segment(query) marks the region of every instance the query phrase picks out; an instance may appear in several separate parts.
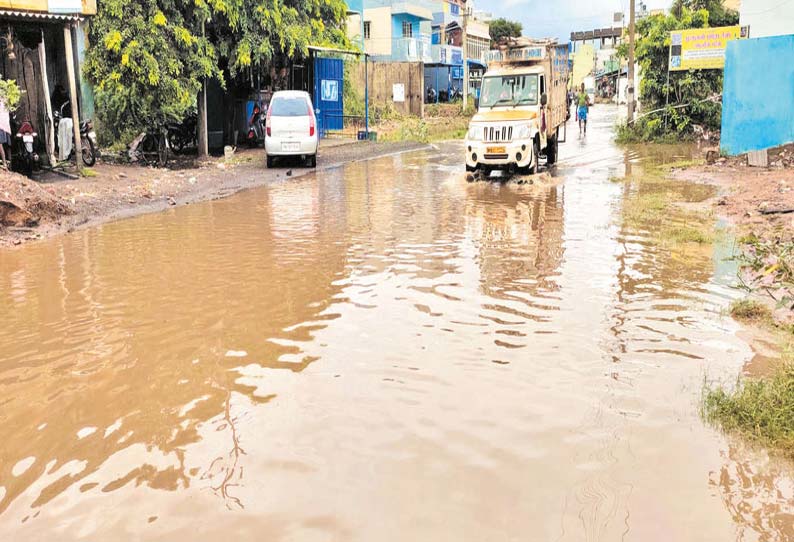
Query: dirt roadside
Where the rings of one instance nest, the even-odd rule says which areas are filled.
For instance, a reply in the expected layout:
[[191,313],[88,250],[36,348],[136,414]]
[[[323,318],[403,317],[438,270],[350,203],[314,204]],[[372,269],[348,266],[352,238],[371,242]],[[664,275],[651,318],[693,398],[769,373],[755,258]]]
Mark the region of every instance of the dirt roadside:
[[716,214],[725,218],[739,227],[741,234],[754,234],[761,239],[788,241],[794,240],[794,144],[777,151],[769,162],[777,165],[767,168],[748,167],[743,159],[720,159],[713,164],[686,168],[673,171],[671,175],[673,179],[695,182],[707,182],[720,187],[719,195],[714,201]]
[[[50,174],[35,182],[19,175],[0,170],[0,247],[10,248],[31,241],[46,238],[77,229],[137,215],[161,211],[169,207],[222,198],[245,189],[257,187],[288,177],[299,177],[315,171],[297,165],[265,169],[265,152],[261,149],[239,149],[232,159],[214,158],[194,168],[180,169],[160,169],[129,165],[97,164],[92,170],[93,176],[73,180]],[[351,162],[426,148],[424,144],[410,142],[388,143],[361,142],[321,148],[316,171],[319,172]]]
[[[675,180],[712,184],[718,187],[718,195],[711,200],[715,215],[736,226],[737,256],[741,267],[740,278],[749,295],[747,299],[732,306],[731,313],[755,330],[750,335],[755,336],[760,323],[781,329],[787,342],[794,327],[794,218],[794,145],[788,145],[770,153],[770,168],[748,167],[745,158],[719,158],[712,164],[672,170],[670,177]],[[743,313],[753,313],[751,318],[744,317]]]

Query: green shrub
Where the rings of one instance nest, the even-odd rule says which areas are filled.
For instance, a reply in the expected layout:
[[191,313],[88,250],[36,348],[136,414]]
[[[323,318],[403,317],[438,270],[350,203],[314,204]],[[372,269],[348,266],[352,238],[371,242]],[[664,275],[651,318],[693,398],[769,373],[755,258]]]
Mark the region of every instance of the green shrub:
[[773,448],[790,457],[794,457],[794,365],[786,363],[770,377],[763,379],[739,379],[734,390],[727,390],[722,387],[713,387],[705,386],[701,412],[705,420],[729,433],[736,433],[753,442]]

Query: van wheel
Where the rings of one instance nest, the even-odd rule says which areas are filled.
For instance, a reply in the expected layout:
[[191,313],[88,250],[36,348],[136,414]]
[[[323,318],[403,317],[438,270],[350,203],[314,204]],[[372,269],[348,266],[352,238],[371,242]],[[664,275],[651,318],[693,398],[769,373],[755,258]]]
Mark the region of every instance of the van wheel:
[[468,163],[465,167],[467,172],[473,172],[477,171],[477,167],[475,166],[469,166]]
[[307,167],[312,168],[316,168],[317,162],[317,155],[315,154],[310,156],[306,158]]
[[551,138],[550,138],[547,144],[547,149],[546,153],[547,157],[547,165],[551,166],[557,162],[558,154],[558,139],[556,134]]
[[266,165],[268,169],[273,168],[274,166],[274,162],[275,160],[273,156],[269,156],[269,154],[266,158]]

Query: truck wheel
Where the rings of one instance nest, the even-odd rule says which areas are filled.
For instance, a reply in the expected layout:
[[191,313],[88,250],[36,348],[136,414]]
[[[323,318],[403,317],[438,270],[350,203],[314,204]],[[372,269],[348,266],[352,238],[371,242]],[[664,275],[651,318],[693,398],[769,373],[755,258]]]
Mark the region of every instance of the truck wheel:
[[533,142],[533,164],[529,168],[529,174],[534,174],[538,173],[539,165],[540,148],[539,139],[535,138]]
[[266,155],[266,167],[269,169],[274,167],[274,157],[268,155],[267,157]]
[[550,138],[547,144],[547,149],[546,153],[547,157],[547,165],[551,166],[557,162],[558,152],[558,139],[556,134],[551,138]]

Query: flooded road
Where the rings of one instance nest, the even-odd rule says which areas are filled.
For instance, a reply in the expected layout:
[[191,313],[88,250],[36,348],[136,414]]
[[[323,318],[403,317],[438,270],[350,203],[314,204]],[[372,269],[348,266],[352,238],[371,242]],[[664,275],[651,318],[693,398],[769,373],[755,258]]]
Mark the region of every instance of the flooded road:
[[[702,424],[697,411],[704,376],[732,379],[753,356],[724,310],[736,293],[728,243],[671,246],[661,242],[652,226],[627,213],[637,187],[610,179],[644,163],[641,150],[626,154],[609,142],[614,110],[596,107],[587,141],[573,135],[562,146],[557,182],[543,186],[465,182],[459,146],[356,163],[318,175],[292,179],[225,199],[85,230],[0,255],[0,540],[84,540],[511,541],[666,541],[789,540],[794,536],[791,474]],[[688,187],[695,200],[710,195],[704,187]]]

